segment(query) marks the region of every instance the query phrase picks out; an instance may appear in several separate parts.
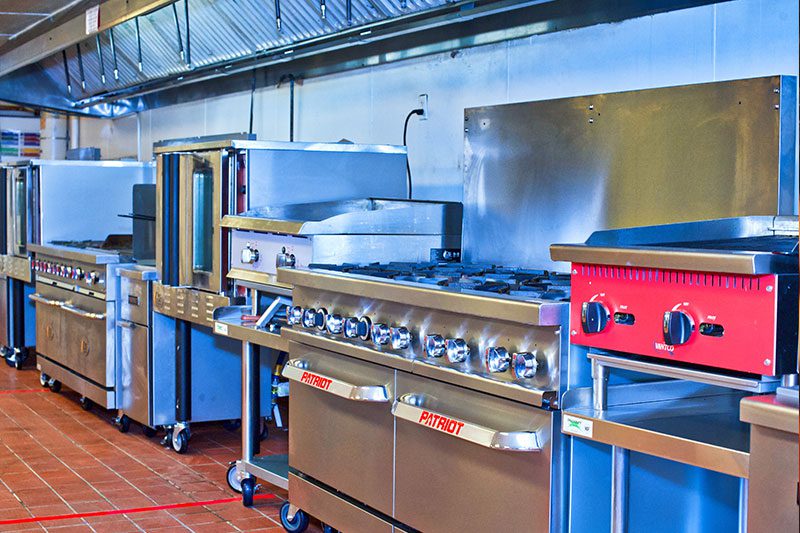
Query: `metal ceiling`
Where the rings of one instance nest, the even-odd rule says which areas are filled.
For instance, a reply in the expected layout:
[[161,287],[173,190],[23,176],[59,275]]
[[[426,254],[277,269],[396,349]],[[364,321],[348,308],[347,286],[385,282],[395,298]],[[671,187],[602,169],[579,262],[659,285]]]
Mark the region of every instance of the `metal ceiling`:
[[83,2],[79,0],[66,1],[62,0],[1,0],[0,5],[0,47],[12,41],[19,39],[27,33],[33,31],[36,27]]
[[[225,0],[104,0],[101,4],[100,32],[86,35],[83,17],[76,17],[18,47],[0,46],[0,99],[43,108],[101,116],[118,116],[150,108],[249,88],[277,83],[284,74],[307,77],[516,38],[714,2],[708,0]],[[0,0],[0,8],[43,5],[62,4],[67,2]]]

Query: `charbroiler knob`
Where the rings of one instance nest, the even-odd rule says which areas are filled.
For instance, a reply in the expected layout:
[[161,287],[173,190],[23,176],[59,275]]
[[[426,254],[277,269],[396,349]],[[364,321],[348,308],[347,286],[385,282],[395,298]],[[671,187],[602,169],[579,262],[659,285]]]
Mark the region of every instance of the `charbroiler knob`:
[[344,319],[341,315],[337,314],[331,314],[326,317],[326,328],[329,333],[337,335],[342,333],[344,326]]
[[691,317],[686,313],[682,311],[668,311],[664,313],[663,326],[663,334],[664,340],[667,345],[681,345],[686,343],[690,338],[694,330],[694,323]]
[[469,355],[469,347],[465,340],[458,338],[456,339],[447,339],[445,342],[445,349],[448,361],[452,363],[460,363],[465,361]]
[[391,333],[391,344],[393,349],[398,350],[405,349],[410,346],[412,338],[410,331],[404,327],[392,327],[390,331]]
[[589,334],[599,333],[604,330],[610,318],[610,314],[608,308],[601,303],[592,301],[592,302],[583,302],[581,312],[581,322],[584,333]]
[[73,271],[72,277],[76,280],[80,280],[83,279],[84,275],[84,271],[80,267],[76,267]]
[[484,357],[486,369],[490,372],[496,373],[501,372],[505,372],[509,368],[511,357],[507,350],[502,347],[490,347],[485,350]]
[[521,379],[528,379],[532,378],[536,375],[539,365],[538,361],[534,353],[526,352],[520,352],[513,355],[513,371],[516,378]]
[[388,344],[390,340],[390,329],[388,325],[381,323],[376,324],[372,325],[371,332],[372,339],[374,344],[379,346]]
[[441,335],[435,334],[430,334],[425,336],[425,352],[428,357],[437,358],[442,357],[445,353],[445,339]]
[[304,312],[303,308],[299,306],[287,306],[287,321],[292,325],[297,325],[302,323],[303,316]]

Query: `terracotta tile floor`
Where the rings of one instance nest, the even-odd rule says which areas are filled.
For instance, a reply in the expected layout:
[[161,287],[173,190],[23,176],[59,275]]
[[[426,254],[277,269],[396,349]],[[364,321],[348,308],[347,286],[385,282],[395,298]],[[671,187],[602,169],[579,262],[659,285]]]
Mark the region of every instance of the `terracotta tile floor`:
[[[194,424],[188,454],[180,455],[159,445],[160,436],[147,439],[135,422],[128,434],[122,434],[110,423],[113,413],[97,408],[85,413],[77,403],[78,395],[65,388],[59,395],[40,388],[36,369],[15,370],[0,363],[0,520],[144,507],[231,498],[237,495],[228,488],[225,478],[228,463],[240,455],[240,432],[228,432],[219,424]],[[228,503],[102,516],[0,526],[0,531],[52,531],[60,533],[75,531],[115,532],[170,531],[216,532],[235,531],[283,531],[278,518],[279,508],[286,496],[285,491],[265,484],[261,492],[275,494],[275,498],[257,501],[253,508],[244,508],[239,500]],[[262,444],[262,453],[287,453],[287,433],[271,427],[270,438]]]

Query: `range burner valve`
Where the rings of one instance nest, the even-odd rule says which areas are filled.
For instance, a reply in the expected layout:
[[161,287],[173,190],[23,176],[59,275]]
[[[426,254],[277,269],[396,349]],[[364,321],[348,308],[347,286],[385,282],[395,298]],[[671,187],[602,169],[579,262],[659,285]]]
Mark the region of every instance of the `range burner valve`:
[[454,363],[460,363],[465,361],[469,354],[469,345],[462,339],[458,338],[456,339],[447,339],[445,342],[446,355],[449,362]]
[[391,342],[393,349],[397,350],[406,349],[410,346],[412,338],[410,331],[404,327],[392,327],[391,330]]
[[358,338],[365,341],[369,339],[371,331],[371,320],[367,317],[350,317],[346,319],[344,326],[344,336],[351,339]]
[[326,327],[329,333],[337,335],[342,333],[344,326],[344,320],[342,316],[338,314],[331,314],[326,317]]
[[445,339],[441,335],[435,334],[425,335],[425,352],[428,357],[437,358],[442,357],[445,353],[446,349],[445,344]]
[[529,379],[535,377],[538,370],[539,364],[535,354],[528,352],[515,353],[513,357],[513,371],[516,378],[521,379]]
[[298,306],[287,306],[287,310],[286,313],[287,317],[287,321],[292,325],[296,325],[301,324],[303,317],[304,312],[302,307]]
[[495,373],[507,371],[510,365],[511,357],[507,350],[501,347],[490,347],[485,350],[485,365],[488,371]]
[[374,345],[385,345],[389,343],[390,339],[390,328],[386,324],[378,323],[372,326],[371,330],[371,334],[373,341]]
[[306,328],[316,328],[322,330],[326,328],[325,319],[327,312],[323,307],[318,310],[313,308],[308,308],[303,312],[302,319],[302,325]]

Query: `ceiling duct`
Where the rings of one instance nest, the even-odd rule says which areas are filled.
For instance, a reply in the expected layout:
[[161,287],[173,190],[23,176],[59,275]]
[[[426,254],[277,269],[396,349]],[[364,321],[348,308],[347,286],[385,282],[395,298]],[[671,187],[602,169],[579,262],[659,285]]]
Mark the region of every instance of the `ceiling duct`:
[[306,77],[508,39],[637,16],[711,2],[683,0],[616,0],[612,2],[599,0],[477,0],[470,2],[449,0],[107,0],[100,5],[100,25],[97,32],[87,34],[82,15],[14,47],[7,44],[0,49],[0,99],[47,109],[110,117],[216,94],[248,89],[255,69],[261,69],[260,85],[275,83],[283,74],[292,73]]

